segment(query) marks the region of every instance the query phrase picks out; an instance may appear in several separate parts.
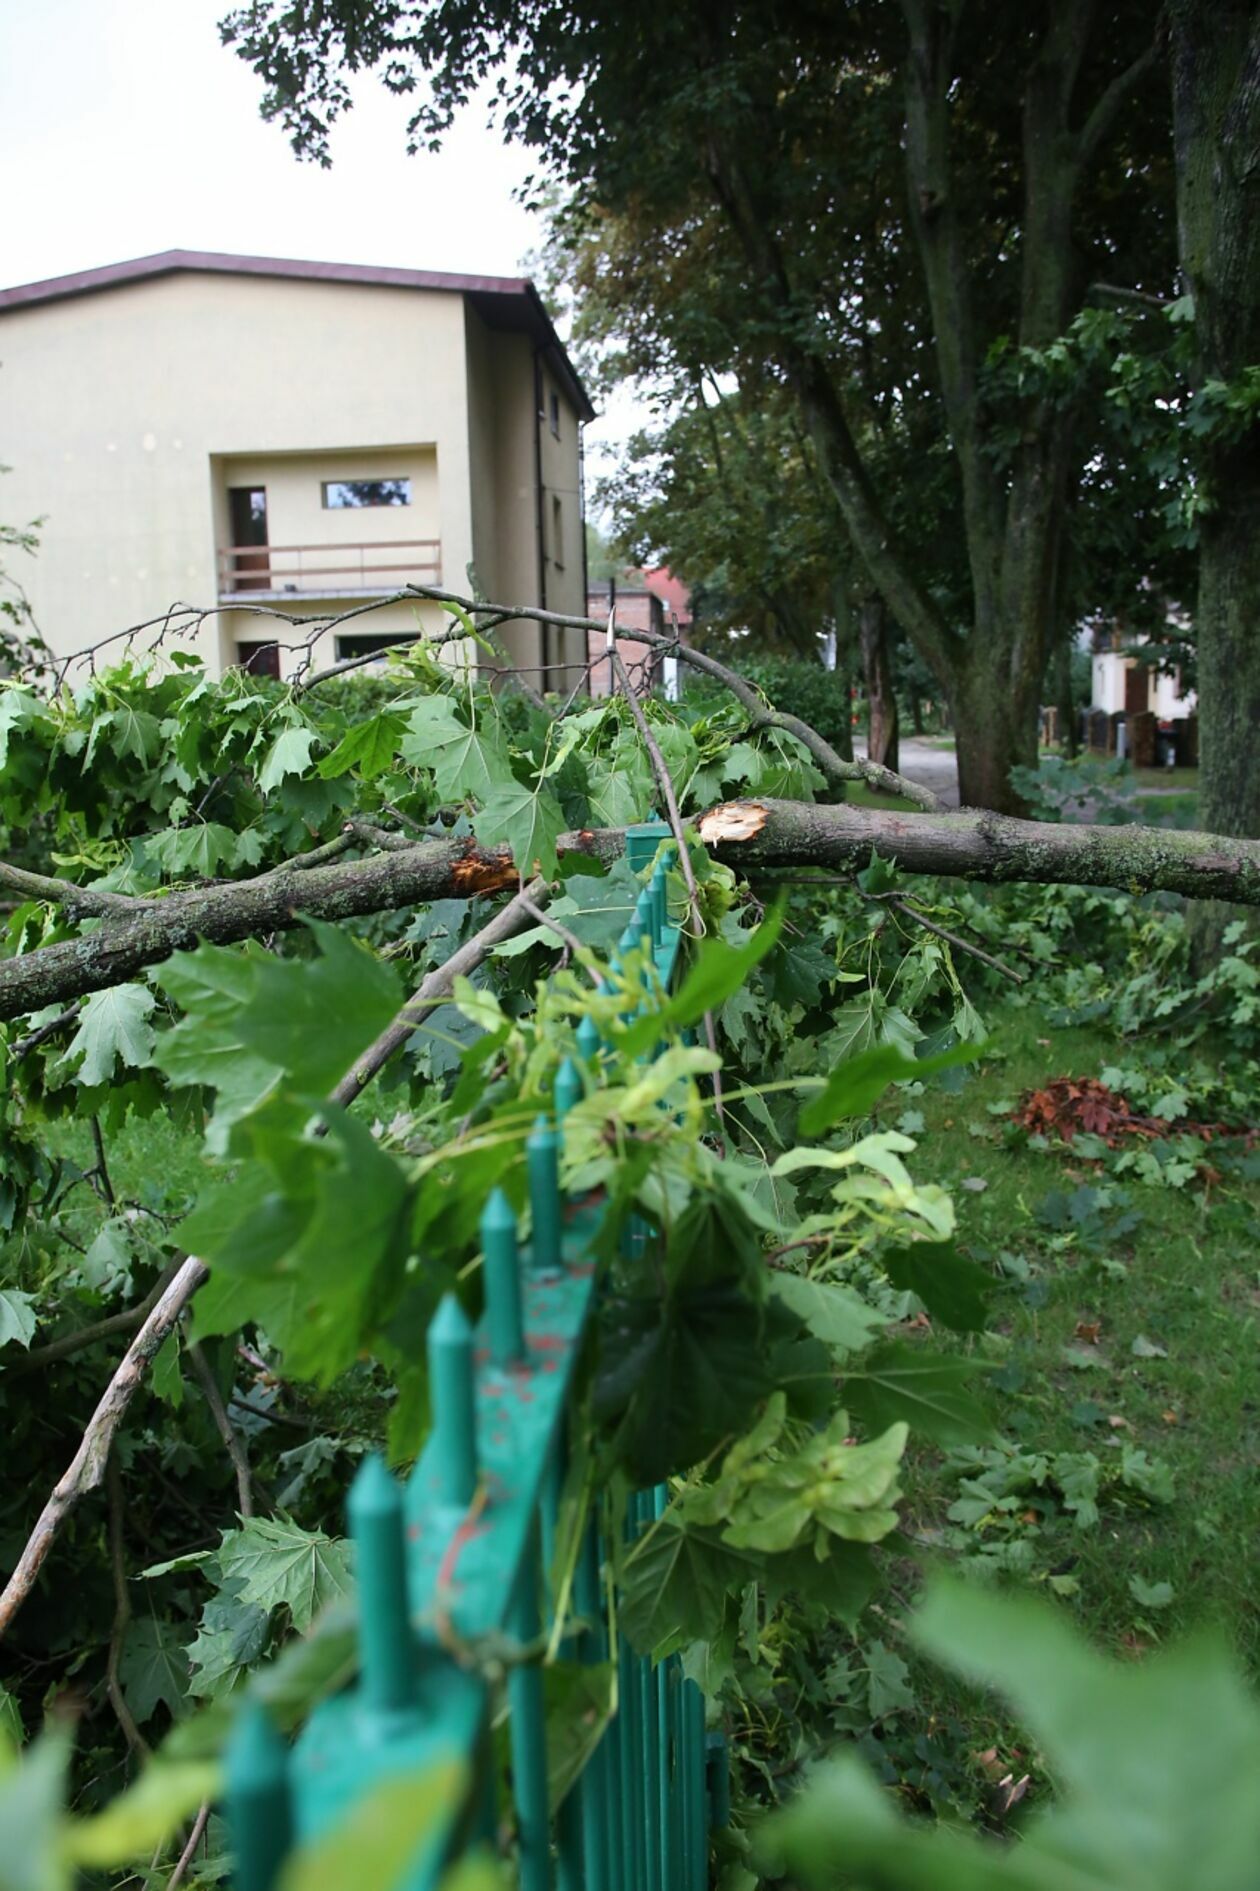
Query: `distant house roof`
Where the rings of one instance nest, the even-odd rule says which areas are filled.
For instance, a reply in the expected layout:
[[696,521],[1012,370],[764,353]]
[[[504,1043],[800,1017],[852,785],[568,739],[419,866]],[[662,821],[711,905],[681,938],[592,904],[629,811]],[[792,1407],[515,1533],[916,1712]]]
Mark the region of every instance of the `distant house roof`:
[[223,274],[415,289],[465,295],[489,327],[528,333],[541,348],[581,418],[588,421],[595,417],[593,408],[532,282],[526,279],[177,250],[171,251],[0,290],[0,316],[8,311],[102,291],[178,273]]

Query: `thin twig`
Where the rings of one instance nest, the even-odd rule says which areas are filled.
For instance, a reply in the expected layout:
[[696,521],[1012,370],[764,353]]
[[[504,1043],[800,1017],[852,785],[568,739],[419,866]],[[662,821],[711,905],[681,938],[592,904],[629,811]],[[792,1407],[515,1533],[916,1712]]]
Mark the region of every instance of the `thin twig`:
[[[570,954],[581,963],[581,956],[586,949],[574,933],[540,907],[526,894],[518,895],[525,910],[539,924],[559,937],[566,946]],[[588,965],[585,969],[598,990],[601,982],[600,977]]]
[[[637,727],[647,749],[655,777],[665,803],[670,827],[676,843],[679,868],[686,883],[695,937],[700,938],[705,930],[699,893],[672,777],[633,688],[624,663],[614,641],[616,632],[615,612],[610,612],[607,633],[607,653],[612,671],[624,693]],[[726,1132],[720,1065],[713,1070],[711,1079],[715,1113],[724,1136]],[[706,1010],[703,1019],[708,1047],[714,1057],[718,1058],[716,1026],[712,1011]]]
[[166,1891],[177,1891],[177,1887],[182,1883],[197,1848],[204,1836],[211,1811],[209,1802],[203,1802],[195,1818],[188,1841],[167,1882]]
[[1025,983],[1025,977],[992,955],[948,929],[929,919],[909,902],[896,896],[889,902],[895,909],[914,921],[923,928],[944,940],[954,948],[984,963],[1017,985]]
[[107,1469],[108,1525],[109,1558],[115,1599],[115,1608],[107,1654],[107,1693],[129,1747],[136,1754],[147,1755],[150,1749],[140,1733],[123,1693],[120,1678],[120,1667],[123,1645],[132,1614],[127,1582],[123,1537],[123,1498],[117,1461],[111,1457]]
[[187,1349],[192,1366],[216,1427],[232,1462],[237,1482],[239,1516],[246,1521],[254,1515],[254,1505],[251,1469],[242,1439],[232,1425],[212,1370],[200,1344],[194,1341]]
[[297,871],[305,871],[322,865],[342,854],[353,844],[354,836],[347,823],[342,832],[329,841],[315,848],[280,863],[268,871],[272,874],[285,874]]
[[404,835],[393,833],[361,817],[350,817],[344,824],[345,833],[383,851],[405,851],[414,846],[416,842]]
[[672,777],[628,676],[624,662],[612,641],[615,631],[610,620],[608,657],[614,674],[624,694],[637,728],[647,750],[655,779],[666,806],[668,822],[678,848],[678,865],[687,889],[695,936],[701,937],[705,929],[699,894]]
[[150,1313],[177,1270],[179,1262],[168,1265],[143,1300],[134,1307],[110,1316],[18,1357],[6,1369],[6,1376],[10,1377],[34,1370],[71,1356],[102,1340],[131,1331],[140,1326]]
[[286,1413],[279,1412],[256,1404],[240,1394],[234,1393],[230,1402],[232,1406],[272,1424],[297,1430],[309,1435],[319,1429],[314,1422]]
[[116,1197],[108,1169],[104,1142],[98,1115],[94,1113],[90,1119],[91,1129],[96,1157],[96,1173],[100,1180],[104,1197],[111,1210],[117,1207]]
[[494,946],[521,930],[537,910],[536,901],[547,894],[546,882],[538,876],[493,915],[484,927],[459,949],[445,963],[428,974],[388,1026],[357,1060],[331,1093],[330,1101],[348,1108],[419,1025],[428,1011],[447,998],[457,977],[468,973],[486,960]]
[[82,1011],[85,999],[78,999],[59,1014],[23,1038],[15,1042],[10,1051],[10,1061],[17,1062],[72,1023]]

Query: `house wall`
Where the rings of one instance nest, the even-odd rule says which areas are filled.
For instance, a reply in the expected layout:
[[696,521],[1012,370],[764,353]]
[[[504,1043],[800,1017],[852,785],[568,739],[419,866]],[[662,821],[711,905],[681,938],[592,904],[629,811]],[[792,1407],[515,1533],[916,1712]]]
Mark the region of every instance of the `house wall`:
[[[545,592],[548,608],[570,615],[582,616],[586,612],[584,538],[580,485],[580,429],[577,415],[550,369],[545,355],[541,358],[539,426],[543,492],[543,535],[545,554]],[[570,629],[553,631],[550,660],[557,665],[584,665],[587,659],[586,632]],[[561,669],[554,680],[556,688],[571,689],[578,680],[579,669]],[[553,432],[551,423],[553,395],[558,406],[558,433]]]
[[[1127,671],[1135,667],[1135,660],[1120,653],[1108,651],[1096,654],[1092,661],[1092,707],[1111,714],[1124,712],[1126,705],[1125,677]],[[1155,674],[1150,678],[1149,707],[1160,720],[1176,720],[1194,712],[1196,701],[1194,693],[1181,694],[1178,677]]]
[[[44,515],[40,554],[16,564],[42,631],[57,653],[74,651],[182,600],[210,604],[217,596],[215,545],[228,543],[222,462],[275,465],[276,456],[311,455],[330,468],[368,441],[404,456],[424,442],[430,455],[426,494],[435,483],[443,577],[461,587],[473,550],[463,297],[449,293],[318,281],[181,273],[6,312],[0,318],[0,439],[13,472],[2,483],[5,516],[18,521]],[[379,537],[430,536],[394,530],[393,508],[326,515],[320,526],[367,539],[366,520],[390,525]],[[194,642],[215,671],[232,656],[233,622],[209,619]],[[277,467],[265,481],[282,506],[269,535],[281,544],[286,474]]]
[[[489,330],[470,306],[466,311],[474,566],[481,589],[492,601],[537,603],[540,597],[537,536],[533,345],[528,335]],[[522,619],[499,627],[495,633],[510,662],[526,672],[531,685],[540,686],[541,634],[538,624]]]
[[[231,527],[226,495],[232,487],[265,488],[269,539],[267,590],[294,590],[309,597],[332,598],[372,581],[389,590],[408,583],[435,584],[440,580],[440,513],[436,449],[418,445],[407,449],[375,448],[349,452],[224,457],[215,461],[216,500],[223,493],[215,516],[224,520],[228,537],[216,540],[222,546],[230,541]],[[326,481],[403,477],[411,482],[409,505],[330,509],[322,501]],[[363,545],[381,548],[360,552]]]

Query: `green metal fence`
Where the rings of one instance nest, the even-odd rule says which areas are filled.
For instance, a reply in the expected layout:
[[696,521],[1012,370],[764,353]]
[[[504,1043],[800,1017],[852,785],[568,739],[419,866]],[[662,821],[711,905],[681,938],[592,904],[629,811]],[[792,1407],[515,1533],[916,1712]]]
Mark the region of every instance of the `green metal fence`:
[[[359,1672],[356,1684],[316,1709],[296,1742],[288,1748],[257,1704],[243,1714],[228,1754],[227,1812],[236,1856],[236,1891],[271,1891],[293,1849],[329,1831],[378,1787],[457,1754],[469,1783],[397,1879],[396,1891],[431,1891],[451,1860],[497,1831],[490,1699],[479,1668],[464,1652],[490,1636],[515,1651],[506,1684],[516,1867],[522,1891],[704,1891],[710,1825],[726,1820],[727,1790],[725,1744],[706,1732],[703,1698],[674,1655],[654,1666],[618,1637],[598,1508],[585,1517],[572,1576],[578,1660],[608,1682],[615,1655],[614,1707],[582,1770],[558,1807],[550,1802],[542,1660],[519,1657],[539,1645],[552,1605],[546,1591],[565,1471],[568,1409],[576,1365],[596,1292],[595,1245],[601,1207],[562,1202],[557,1168],[563,1116],[599,1077],[600,1039],[589,1018],[577,1036],[587,1075],[567,1061],[555,1078],[554,1119],[541,1116],[526,1145],[531,1237],[521,1244],[507,1197],[495,1190],[482,1215],[485,1311],[474,1331],[453,1296],[444,1300],[427,1333],[433,1431],[404,1489],[376,1457],[364,1464],[348,1497],[349,1528],[357,1550]],[[626,855],[636,872],[654,868],[620,944],[623,953],[650,941],[662,992],[673,978],[681,937],[668,912],[668,876],[676,851],[663,822],[630,829]],[[624,1528],[635,1537],[663,1513],[668,1493],[660,1486],[633,1495]],[[639,1223],[626,1234],[631,1252],[644,1250],[650,1231]]]

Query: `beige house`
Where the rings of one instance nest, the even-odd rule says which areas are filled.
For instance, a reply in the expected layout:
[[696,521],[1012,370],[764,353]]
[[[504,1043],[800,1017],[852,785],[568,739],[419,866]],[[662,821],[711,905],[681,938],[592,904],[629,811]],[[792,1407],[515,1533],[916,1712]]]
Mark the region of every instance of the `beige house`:
[[[63,656],[182,603],[219,607],[195,635],[195,646],[215,673],[236,662],[283,674],[294,662],[285,645],[303,634],[250,609],[261,605],[297,617],[351,610],[414,583],[582,615],[586,598],[580,428],[594,413],[536,292],[529,281],[175,251],[0,292],[0,460],[11,468],[0,488],[6,520],[43,519],[41,550],[19,570],[43,636]],[[411,601],[368,612],[338,627],[321,647],[321,660],[366,652],[375,645],[449,624],[439,605]],[[585,636],[518,620],[499,633],[510,658],[538,684],[564,685],[563,665],[585,663]]]

